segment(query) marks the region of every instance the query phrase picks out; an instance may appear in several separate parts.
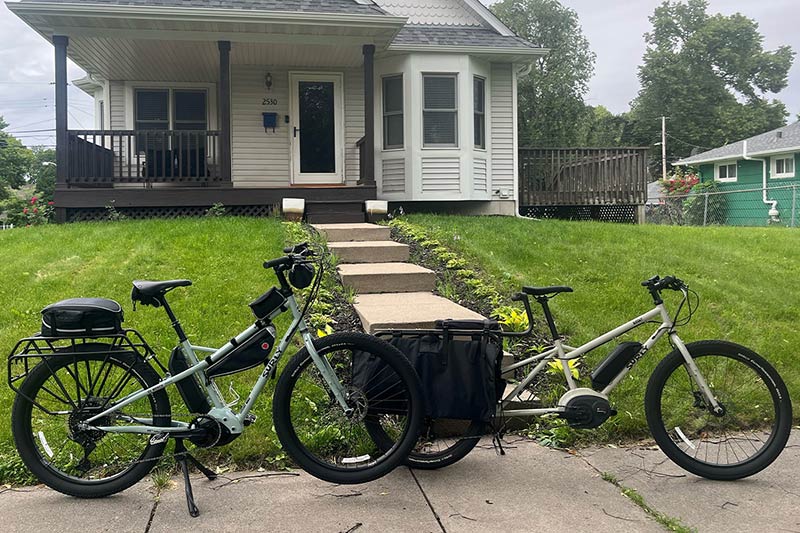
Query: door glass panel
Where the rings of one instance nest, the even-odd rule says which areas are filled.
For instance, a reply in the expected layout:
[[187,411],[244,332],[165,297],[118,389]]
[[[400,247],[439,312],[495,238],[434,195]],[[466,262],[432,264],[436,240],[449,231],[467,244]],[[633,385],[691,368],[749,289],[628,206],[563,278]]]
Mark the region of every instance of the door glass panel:
[[300,156],[300,173],[336,173],[335,133],[334,83],[325,81],[301,81],[298,88],[299,100],[300,130],[299,134]]

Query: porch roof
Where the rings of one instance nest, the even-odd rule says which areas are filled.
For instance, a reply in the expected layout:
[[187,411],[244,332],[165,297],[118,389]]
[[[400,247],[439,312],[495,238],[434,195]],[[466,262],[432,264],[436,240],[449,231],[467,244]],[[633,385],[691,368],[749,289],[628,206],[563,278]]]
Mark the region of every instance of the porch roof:
[[[144,6],[211,8],[238,10],[280,11],[285,12],[334,13],[361,14],[386,14],[382,9],[370,1],[342,0],[183,0],[69,0],[67,3],[100,5],[135,6]],[[23,3],[52,3],[54,0],[22,0]]]
[[[232,41],[231,64],[291,65],[303,67],[356,66],[363,64],[362,45],[373,43],[378,51],[385,50],[406,22],[406,18],[391,16],[374,6],[363,5],[354,0],[290,0],[284,3],[273,0],[153,0],[71,0],[67,2],[26,0],[7,3],[8,8],[45,38],[51,40],[53,35],[69,36],[68,56],[95,79],[118,79],[143,81],[215,82],[218,76],[217,41]],[[268,11],[259,8],[268,6],[280,6]],[[331,13],[320,12],[321,5]],[[240,4],[248,8],[229,8]]]

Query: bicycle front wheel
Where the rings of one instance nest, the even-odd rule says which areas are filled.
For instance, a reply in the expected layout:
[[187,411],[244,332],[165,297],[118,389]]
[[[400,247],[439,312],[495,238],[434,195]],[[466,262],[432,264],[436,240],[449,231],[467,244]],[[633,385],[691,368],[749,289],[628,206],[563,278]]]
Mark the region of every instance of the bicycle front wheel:
[[715,414],[689,372],[682,354],[676,349],[657,366],[648,383],[645,401],[646,416],[652,434],[662,451],[679,466],[699,476],[717,480],[735,480],[755,474],[773,462],[785,447],[791,428],[791,404],[786,386],[774,368],[758,354],[742,346],[723,341],[703,341],[688,344],[687,348],[705,381],[722,409],[722,413]]
[[[314,476],[333,483],[351,484],[368,482],[387,474],[404,460],[415,444],[425,409],[420,382],[412,366],[398,350],[380,339],[360,333],[339,333],[324,337],[313,343],[319,356],[326,359],[344,390],[348,407],[347,411],[339,404],[306,348],[299,351],[286,366],[277,383],[273,405],[273,419],[278,436],[284,448],[301,467]],[[389,441],[376,444],[366,425],[377,425]]]
[[[86,343],[61,350],[59,354],[45,358],[30,373],[22,384],[12,409],[12,430],[16,446],[21,458],[30,471],[43,483],[60,492],[81,498],[99,498],[119,492],[133,485],[147,475],[161,456],[166,442],[152,443],[149,434],[106,432],[86,426],[84,421],[106,410],[130,393],[154,386],[159,382],[159,377],[152,367],[137,354],[103,344]],[[160,390],[100,419],[97,426],[121,426],[144,423],[165,427],[170,425],[170,406],[166,392]]]

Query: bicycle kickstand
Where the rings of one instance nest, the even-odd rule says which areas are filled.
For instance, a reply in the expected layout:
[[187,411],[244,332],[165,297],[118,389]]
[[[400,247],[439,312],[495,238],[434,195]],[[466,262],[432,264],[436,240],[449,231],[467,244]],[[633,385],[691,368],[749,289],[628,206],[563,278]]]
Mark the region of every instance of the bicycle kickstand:
[[176,461],[180,467],[183,476],[188,509],[190,516],[194,517],[198,517],[200,513],[195,503],[189,473],[189,462],[193,465],[210,480],[217,479],[217,474],[202,464],[193,456],[187,451],[182,438],[177,438],[175,444],[175,449],[174,453]]

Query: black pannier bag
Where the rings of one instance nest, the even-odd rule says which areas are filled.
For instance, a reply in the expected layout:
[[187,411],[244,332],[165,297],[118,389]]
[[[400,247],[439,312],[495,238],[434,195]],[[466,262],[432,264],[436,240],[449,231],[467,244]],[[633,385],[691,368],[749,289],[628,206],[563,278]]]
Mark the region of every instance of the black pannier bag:
[[61,301],[50,305],[42,310],[42,326],[41,335],[47,337],[78,337],[115,335],[125,333],[122,327],[123,317],[123,310],[119,303],[113,300],[97,298],[76,298]]
[[215,378],[243,371],[257,366],[266,363],[274,346],[276,329],[272,325],[260,330],[252,337],[235,348],[225,357],[206,369],[206,375],[210,378]]
[[[495,416],[497,403],[505,387],[505,383],[500,376],[500,366],[502,362],[502,344],[497,335],[496,323],[489,321],[449,321],[436,324],[444,329],[421,332],[392,332],[381,336],[404,354],[414,367],[422,383],[426,401],[426,415],[435,419],[456,419],[489,421]],[[353,385],[364,390],[373,409],[377,412],[391,412],[404,398],[391,389],[399,379],[385,379],[385,365],[375,357],[365,353],[355,352],[353,360]]]

